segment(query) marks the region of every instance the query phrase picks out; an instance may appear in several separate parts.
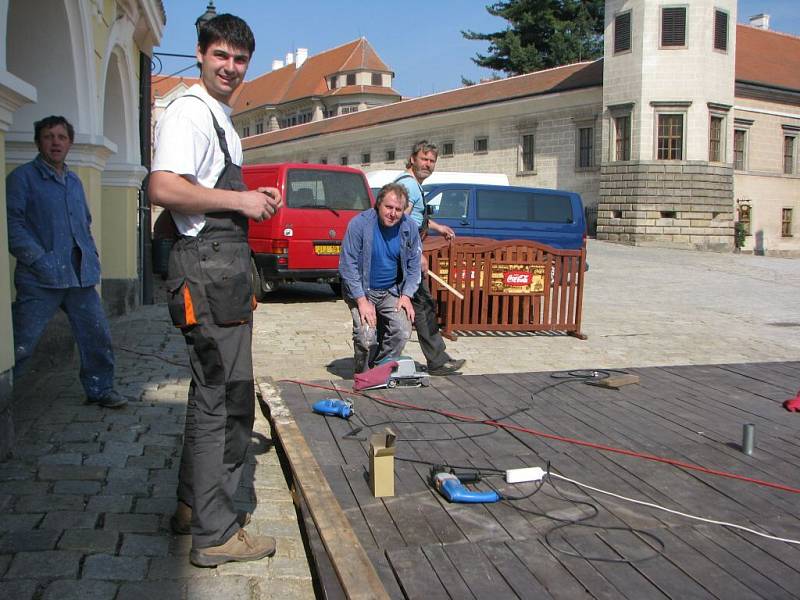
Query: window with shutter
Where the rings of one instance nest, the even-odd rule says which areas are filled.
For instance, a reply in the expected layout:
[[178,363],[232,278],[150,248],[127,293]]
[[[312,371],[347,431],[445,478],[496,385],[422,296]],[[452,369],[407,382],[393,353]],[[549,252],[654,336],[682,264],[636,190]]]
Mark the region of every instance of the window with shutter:
[[624,13],[617,15],[615,19],[614,34],[614,54],[631,50],[631,13],[629,11]]
[[727,51],[728,41],[728,15],[723,11],[717,10],[715,11],[714,32],[714,48],[723,51]]
[[668,47],[685,46],[686,34],[686,7],[669,7],[667,8],[662,8],[661,37],[661,47]]

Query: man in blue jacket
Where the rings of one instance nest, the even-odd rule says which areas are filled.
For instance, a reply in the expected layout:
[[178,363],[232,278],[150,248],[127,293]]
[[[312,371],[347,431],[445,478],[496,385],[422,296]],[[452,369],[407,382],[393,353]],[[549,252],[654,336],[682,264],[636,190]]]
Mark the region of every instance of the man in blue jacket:
[[51,116],[35,123],[35,140],[39,153],[35,160],[17,167],[7,178],[7,217],[10,253],[17,258],[15,275],[16,299],[12,306],[15,358],[14,377],[18,377],[33,352],[47,324],[60,307],[68,316],[81,358],[80,378],[89,403],[109,408],[120,408],[128,401],[113,388],[114,357],[108,324],[95,286],[100,283],[100,265],[98,253],[90,230],[91,218],[81,181],[64,163],[74,140],[74,127],[62,116]]
[[384,359],[399,357],[411,335],[414,312],[411,301],[419,285],[421,277],[421,247],[416,224],[404,214],[409,199],[403,185],[391,183],[381,188],[374,208],[361,213],[350,222],[343,240],[338,270],[343,284],[344,296],[353,320],[354,373],[362,373]]

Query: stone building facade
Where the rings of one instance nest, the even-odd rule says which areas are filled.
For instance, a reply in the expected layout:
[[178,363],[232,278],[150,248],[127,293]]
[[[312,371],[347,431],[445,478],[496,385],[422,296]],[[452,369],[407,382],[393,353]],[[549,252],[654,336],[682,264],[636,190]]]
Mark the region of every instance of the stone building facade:
[[749,219],[742,249],[758,253],[800,256],[798,155],[800,151],[800,38],[767,30],[762,17],[753,25],[738,25],[736,0],[699,0],[682,4],[636,0],[607,0],[604,59],[458,89],[249,137],[243,141],[247,163],[293,161],[344,163],[367,170],[401,168],[412,143],[425,137],[440,146],[439,170],[505,173],[513,185],[556,187],[579,192],[589,210],[597,215],[597,238],[633,243],[723,251],[733,249],[735,222]]

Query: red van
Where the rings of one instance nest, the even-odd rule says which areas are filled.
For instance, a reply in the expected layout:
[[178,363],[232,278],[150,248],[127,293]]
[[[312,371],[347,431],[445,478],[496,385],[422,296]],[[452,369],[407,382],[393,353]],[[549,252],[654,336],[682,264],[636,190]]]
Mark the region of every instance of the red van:
[[243,165],[243,179],[248,188],[253,189],[263,186],[277,187],[283,195],[283,207],[270,219],[259,223],[251,221],[249,225],[249,242],[252,253],[252,269],[256,299],[261,300],[281,282],[328,282],[336,295],[342,293],[338,273],[338,262],[342,239],[350,220],[360,212],[371,207],[373,202],[366,178],[360,170],[342,166],[299,163],[274,163]]

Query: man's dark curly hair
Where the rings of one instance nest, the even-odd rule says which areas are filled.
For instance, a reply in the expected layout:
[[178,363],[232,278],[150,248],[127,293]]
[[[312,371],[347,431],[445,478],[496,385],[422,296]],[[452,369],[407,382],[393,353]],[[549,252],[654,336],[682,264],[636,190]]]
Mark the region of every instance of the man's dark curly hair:
[[49,129],[58,125],[63,125],[66,129],[71,143],[74,143],[74,139],[75,135],[74,128],[64,116],[48,116],[34,123],[34,127],[35,131],[34,140],[37,144],[40,140],[41,133],[45,129]]
[[203,54],[211,44],[221,42],[238,49],[246,49],[252,57],[255,49],[255,39],[252,31],[246,22],[240,18],[230,14],[220,14],[201,25],[198,37],[198,46]]

